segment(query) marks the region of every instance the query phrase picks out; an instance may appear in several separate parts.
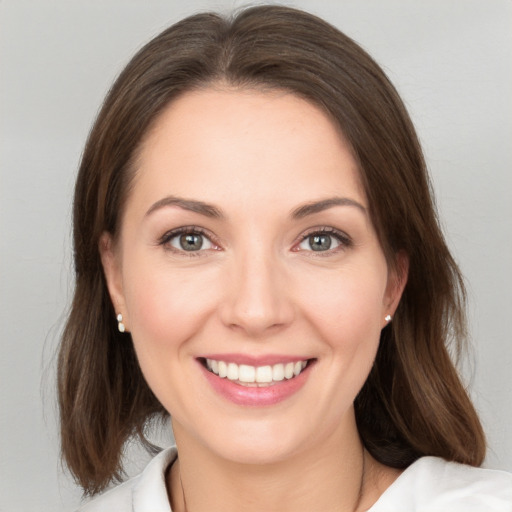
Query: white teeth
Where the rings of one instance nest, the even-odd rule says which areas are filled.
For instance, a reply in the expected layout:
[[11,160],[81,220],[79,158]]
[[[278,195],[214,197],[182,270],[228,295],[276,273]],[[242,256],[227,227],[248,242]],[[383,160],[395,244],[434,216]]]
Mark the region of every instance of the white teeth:
[[261,383],[267,383],[272,382],[273,378],[272,379],[273,375],[272,367],[270,366],[264,366],[260,367],[257,367],[256,372],[256,382]]
[[218,364],[218,373],[219,377],[223,378],[227,377],[227,365],[225,362],[221,361],[219,361]]
[[284,380],[285,375],[284,366],[283,364],[277,364],[273,366],[272,371],[272,380],[275,381],[280,381]]
[[229,363],[227,366],[227,378],[230,380],[238,380],[239,376],[238,366],[234,363]]
[[[256,371],[255,367],[246,365],[240,365],[239,368],[239,375],[238,379],[242,382],[247,383],[254,383],[255,381]],[[235,379],[231,379],[229,380],[233,380]]]
[[307,365],[307,360],[293,362],[276,364],[272,366],[268,365],[257,367],[243,364],[229,363],[212,359],[206,359],[206,365],[209,370],[220,377],[246,385],[266,385],[292,378],[299,375]]

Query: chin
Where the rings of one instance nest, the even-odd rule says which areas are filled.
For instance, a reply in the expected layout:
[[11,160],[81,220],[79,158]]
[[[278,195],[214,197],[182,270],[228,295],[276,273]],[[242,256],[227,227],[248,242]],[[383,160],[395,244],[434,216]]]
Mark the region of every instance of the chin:
[[202,436],[203,447],[220,458],[233,463],[251,465],[268,465],[277,464],[292,459],[305,450],[313,449],[334,434],[342,422],[336,421],[324,422],[320,425],[316,424],[309,418],[280,418],[267,416],[269,417],[250,420],[235,421],[231,420],[230,425],[226,428],[227,420],[221,424],[205,431],[209,434]]
[[227,442],[217,444],[214,449],[219,457],[237,464],[254,465],[267,465],[276,464],[291,458],[297,453],[304,444],[299,442],[295,443],[291,440],[276,439],[275,437],[270,437],[265,434],[260,434],[257,438],[251,437],[251,439],[231,439]]

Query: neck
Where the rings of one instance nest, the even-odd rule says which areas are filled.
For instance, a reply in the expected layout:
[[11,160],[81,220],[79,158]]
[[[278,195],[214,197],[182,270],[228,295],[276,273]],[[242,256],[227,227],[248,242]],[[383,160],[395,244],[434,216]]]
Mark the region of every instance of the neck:
[[186,436],[179,425],[173,425],[180,459],[172,466],[168,481],[173,512],[225,512],[243,510],[247,512],[260,511],[276,512],[321,510],[327,512],[354,511],[373,503],[372,481],[375,475],[374,461],[364,450],[358,435],[355,427],[348,432],[335,432],[328,441],[320,446],[312,446],[298,452],[283,460],[266,464],[244,464],[224,459]]

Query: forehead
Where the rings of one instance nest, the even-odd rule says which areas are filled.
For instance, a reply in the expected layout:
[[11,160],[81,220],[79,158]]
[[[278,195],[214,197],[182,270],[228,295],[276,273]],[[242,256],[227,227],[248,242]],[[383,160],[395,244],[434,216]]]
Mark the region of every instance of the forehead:
[[361,185],[358,169],[349,146],[336,126],[320,108],[289,92],[210,88],[186,93],[171,103],[159,117],[141,145],[138,157],[133,193],[147,203],[158,200],[160,196],[173,194],[211,202],[227,202],[249,205],[257,202],[288,204],[293,208],[293,203],[336,195],[348,195],[365,204],[365,195]]

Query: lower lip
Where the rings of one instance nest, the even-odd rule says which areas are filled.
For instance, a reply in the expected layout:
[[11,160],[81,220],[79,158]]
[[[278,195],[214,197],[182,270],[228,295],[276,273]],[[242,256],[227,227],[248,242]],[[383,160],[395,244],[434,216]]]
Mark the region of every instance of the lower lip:
[[284,380],[272,385],[263,387],[250,387],[241,385],[233,382],[225,378],[221,378],[207,369],[200,363],[199,363],[206,378],[214,390],[224,398],[237,405],[250,406],[270,406],[281,402],[287,399],[299,391],[304,385],[309,375],[310,364],[297,376],[288,380]]

